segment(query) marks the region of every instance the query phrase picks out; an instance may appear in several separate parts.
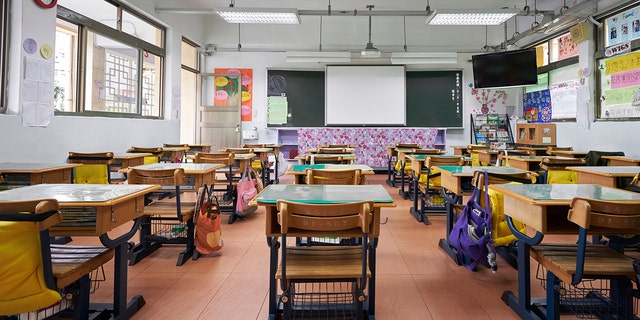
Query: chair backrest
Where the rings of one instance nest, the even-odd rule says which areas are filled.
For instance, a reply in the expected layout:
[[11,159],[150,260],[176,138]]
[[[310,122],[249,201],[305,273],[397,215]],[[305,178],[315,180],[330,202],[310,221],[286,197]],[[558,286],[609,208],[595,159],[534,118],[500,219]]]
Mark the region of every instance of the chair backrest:
[[222,152],[216,153],[199,153],[201,152],[195,154],[194,163],[204,163],[223,164],[228,166],[234,163],[234,152],[226,153]]
[[553,151],[573,151],[573,147],[562,147],[552,146],[548,146],[546,152],[547,155],[553,155]]
[[[421,173],[419,178],[419,183],[426,183],[427,187],[436,188],[441,186],[441,180],[439,171],[432,167],[439,166],[460,166],[464,164],[464,157],[426,157],[424,164],[424,171],[426,171],[426,174]],[[415,175],[416,171],[411,174]]]
[[317,151],[317,153],[324,154],[340,154],[351,153],[351,152],[344,148],[333,148],[323,147],[319,147]]
[[172,144],[167,143],[163,144],[163,147],[174,148],[186,148],[186,150],[188,150],[190,149],[189,144]]
[[[308,155],[306,156],[305,157],[305,163],[307,164],[311,164],[312,162],[315,164],[344,164],[344,162],[343,157],[338,155],[334,156],[328,156],[316,157],[314,156]],[[313,161],[312,161],[312,157],[313,157]]]
[[183,168],[155,169],[140,169],[135,167],[129,168],[128,177],[128,184],[157,184],[163,186],[175,186],[177,187],[185,183],[185,174]]
[[635,235],[640,233],[640,205],[637,203],[626,203],[623,201],[609,201],[580,198],[577,197],[572,200],[571,207],[566,218],[580,227],[591,231],[591,233],[620,235],[624,234]]
[[585,166],[585,159],[579,158],[561,158],[543,157],[540,163],[540,168],[544,170],[545,181],[544,182],[548,184],[578,184],[578,172],[565,169],[568,166]]
[[126,151],[129,153],[150,153],[153,155],[151,156],[145,156],[144,159],[144,164],[158,163],[159,162],[159,158],[163,153],[163,148],[161,147],[140,147],[132,146]]
[[396,145],[394,145],[398,148],[415,148],[417,149],[421,148],[420,144],[418,143],[396,143]]
[[317,169],[307,168],[305,173],[306,175],[306,183],[311,185],[312,184],[335,185],[357,185],[361,183],[361,169],[333,170],[321,169]]
[[225,147],[224,152],[238,154],[243,154],[252,153],[254,152],[253,148],[226,148]]
[[0,315],[18,314],[45,308],[61,300],[61,296],[59,292],[53,275],[48,228],[62,221],[62,217],[57,200],[53,199],[6,202],[0,202],[0,255],[5,263],[0,264],[0,294]]
[[625,153],[621,151],[614,151],[610,152],[606,151],[596,151],[592,150],[587,153],[585,160],[587,166],[604,166],[608,165],[608,160],[601,157],[603,156],[625,156]]
[[327,148],[352,148],[354,147],[348,144],[328,144],[320,147]]
[[334,204],[315,204],[292,202],[284,200],[277,200],[278,220],[283,234],[307,236],[320,236],[343,235],[350,232],[352,236],[370,233],[373,216],[373,202],[370,201]]
[[114,156],[113,152],[101,152],[91,153],[69,152],[68,157],[68,163],[80,163],[84,165],[73,169],[73,183],[80,184],[78,183],[87,184],[110,184],[110,166],[114,161]]
[[413,154],[432,154],[437,155],[442,154],[442,150],[438,149],[427,149],[416,148],[412,149],[412,151]]
[[246,143],[242,145],[242,148],[265,148],[267,144],[255,143]]

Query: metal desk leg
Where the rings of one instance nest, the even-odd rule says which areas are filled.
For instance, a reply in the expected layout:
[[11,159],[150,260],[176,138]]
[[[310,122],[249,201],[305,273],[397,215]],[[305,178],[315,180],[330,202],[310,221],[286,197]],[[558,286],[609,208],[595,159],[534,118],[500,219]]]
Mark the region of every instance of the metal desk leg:
[[[413,186],[413,205],[410,209],[410,213],[415,217],[417,221],[422,222],[425,224],[430,224],[427,215],[426,217],[424,198],[420,194],[418,190],[418,183],[419,177],[414,177],[412,182]],[[420,206],[418,205],[420,200]]]
[[395,179],[395,173],[392,169],[392,164],[391,166],[393,156],[388,155],[388,161],[387,168],[388,166],[387,175],[387,179],[386,183],[390,186],[394,187],[396,186]]
[[368,289],[369,295],[367,313],[369,320],[375,319],[375,307],[376,285],[376,251],[378,243],[378,238],[372,238],[370,242],[369,253],[369,266],[371,273],[371,277],[369,280],[369,285]]
[[461,265],[461,263],[458,259],[457,254],[457,250],[449,244],[449,235],[452,229],[455,222],[455,218],[453,210],[455,204],[461,204],[462,197],[458,195],[449,196],[444,188],[442,193],[445,200],[446,212],[446,231],[445,238],[439,239],[439,245],[450,257],[457,265]]
[[277,294],[277,282],[275,276],[277,270],[278,258],[278,251],[280,247],[280,243],[277,237],[267,237],[267,243],[270,249],[269,281],[269,319],[275,319],[278,308],[279,301]]

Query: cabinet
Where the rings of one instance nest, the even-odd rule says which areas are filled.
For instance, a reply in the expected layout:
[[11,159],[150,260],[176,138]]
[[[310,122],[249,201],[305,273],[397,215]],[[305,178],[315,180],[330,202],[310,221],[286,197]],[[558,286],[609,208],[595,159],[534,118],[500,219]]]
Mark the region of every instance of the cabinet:
[[512,133],[508,115],[504,114],[471,114],[471,140],[472,144],[478,144],[490,146],[495,145],[500,145],[504,144],[505,147],[510,147],[514,145],[513,133]]
[[554,123],[520,123],[516,124],[517,144],[539,146],[556,146],[556,128]]
[[299,154],[298,147],[298,132],[297,128],[292,128],[284,129],[286,128],[277,129],[278,144],[281,145],[280,150],[283,154],[284,158],[290,160],[295,158]]

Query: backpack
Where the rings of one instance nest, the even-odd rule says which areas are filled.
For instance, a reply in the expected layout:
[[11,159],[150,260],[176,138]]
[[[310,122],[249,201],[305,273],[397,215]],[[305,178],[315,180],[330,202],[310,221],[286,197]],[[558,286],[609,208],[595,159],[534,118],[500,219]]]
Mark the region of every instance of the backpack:
[[[449,236],[449,242],[456,250],[458,261],[468,269],[473,270],[481,263],[491,268],[494,273],[497,269],[496,252],[492,236],[491,209],[488,196],[485,195],[485,206],[480,206],[480,188],[475,186],[472,194],[453,227]],[[488,190],[488,173],[484,170],[484,178],[485,190]]]
[[199,189],[197,199],[194,215],[195,233],[195,247],[199,254],[209,254],[215,251],[219,251],[224,246],[221,233],[221,219],[219,218],[221,213],[219,203],[217,197],[213,195],[214,185],[207,187],[206,185]]

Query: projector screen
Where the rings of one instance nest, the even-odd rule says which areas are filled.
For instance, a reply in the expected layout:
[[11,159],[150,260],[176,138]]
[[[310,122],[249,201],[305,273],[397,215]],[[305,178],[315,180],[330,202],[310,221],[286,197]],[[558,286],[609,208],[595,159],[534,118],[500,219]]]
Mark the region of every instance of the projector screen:
[[404,66],[326,66],[325,124],[329,126],[377,126],[404,126],[406,121],[405,110],[405,71]]

